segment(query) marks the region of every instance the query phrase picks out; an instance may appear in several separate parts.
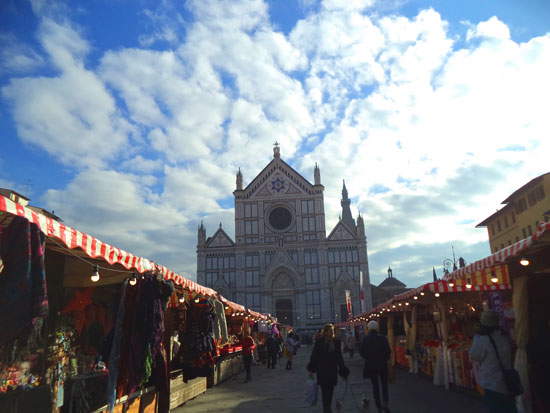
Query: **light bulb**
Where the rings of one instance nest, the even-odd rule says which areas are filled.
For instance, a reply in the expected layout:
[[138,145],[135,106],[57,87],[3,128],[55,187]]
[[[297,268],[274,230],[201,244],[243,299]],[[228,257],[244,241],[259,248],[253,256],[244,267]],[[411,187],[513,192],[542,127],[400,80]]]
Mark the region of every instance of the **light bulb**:
[[519,262],[522,266],[526,266],[530,265],[530,260],[527,258],[523,257]]
[[409,302],[406,302],[405,305],[408,306],[409,304]]
[[185,301],[185,297],[183,296],[182,296],[179,298],[179,302],[182,303],[186,302]]
[[413,299],[416,300],[419,298],[416,296],[414,296]]
[[466,285],[465,285],[467,289],[471,289],[472,287],[471,281],[468,279]]
[[132,275],[129,280],[129,285],[134,286],[137,284],[137,279],[134,273],[132,273]]
[[98,282],[100,280],[100,276],[98,270],[98,266],[96,265],[94,265],[94,269],[92,274],[90,278],[92,282]]
[[450,288],[454,287],[455,283],[454,285],[454,282],[450,282],[448,283],[449,287],[452,287]]
[[199,303],[200,302],[200,298],[198,296],[194,301],[195,303]]
[[491,279],[491,280],[493,283],[497,283],[499,279],[497,278],[499,277],[493,276]]
[[436,292],[434,295],[436,296],[434,297],[439,297],[440,295],[440,294]]
[[423,296],[426,294],[424,292],[420,292],[420,295]]

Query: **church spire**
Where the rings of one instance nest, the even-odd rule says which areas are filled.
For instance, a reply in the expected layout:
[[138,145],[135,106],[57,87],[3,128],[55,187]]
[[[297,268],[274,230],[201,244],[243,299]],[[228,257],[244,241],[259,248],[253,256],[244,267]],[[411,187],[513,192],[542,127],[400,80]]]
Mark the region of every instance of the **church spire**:
[[243,190],[243,179],[242,174],[240,169],[239,167],[236,177],[236,190]]
[[348,192],[345,183],[345,181],[343,181],[342,198],[341,202],[342,210],[342,221],[350,226],[351,228],[355,228],[355,222],[352,216],[350,206],[351,201],[350,200],[348,196]]
[[197,240],[198,242],[198,246],[201,246],[205,244],[206,240],[206,230],[202,221],[199,227],[198,228],[198,236]]
[[314,174],[314,185],[321,185],[320,169],[317,163],[315,163]]

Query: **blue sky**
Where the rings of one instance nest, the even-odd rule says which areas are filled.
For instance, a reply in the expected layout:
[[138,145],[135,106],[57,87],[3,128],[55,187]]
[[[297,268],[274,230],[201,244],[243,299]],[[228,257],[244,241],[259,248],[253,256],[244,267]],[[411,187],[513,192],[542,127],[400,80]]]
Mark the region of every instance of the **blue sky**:
[[509,193],[528,180],[548,171],[544,156],[549,150],[547,106],[550,94],[550,9],[543,0],[517,1],[436,1],[314,0],[156,1],[105,0],[85,1],[6,0],[0,7],[0,122],[3,149],[0,155],[0,185],[28,194],[33,203],[55,211],[68,223],[122,248],[148,257],[194,278],[196,225],[203,218],[210,236],[220,220],[232,234],[234,174],[241,167],[246,185],[270,160],[272,141],[281,141],[283,158],[312,181],[314,162],[321,164],[329,232],[338,218],[341,180],[345,178],[353,203],[353,212],[366,216],[371,276],[375,284],[381,281],[389,264],[397,277],[412,286],[430,279],[432,266],[440,267],[452,244],[469,262],[489,254],[485,231],[473,227],[492,212]]

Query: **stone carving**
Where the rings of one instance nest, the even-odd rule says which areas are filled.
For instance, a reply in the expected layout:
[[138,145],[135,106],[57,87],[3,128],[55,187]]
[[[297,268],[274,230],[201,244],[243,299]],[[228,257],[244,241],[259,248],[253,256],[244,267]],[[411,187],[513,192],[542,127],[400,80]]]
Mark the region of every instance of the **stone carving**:
[[352,240],[355,238],[347,228],[340,222],[337,225],[328,238],[330,240]]

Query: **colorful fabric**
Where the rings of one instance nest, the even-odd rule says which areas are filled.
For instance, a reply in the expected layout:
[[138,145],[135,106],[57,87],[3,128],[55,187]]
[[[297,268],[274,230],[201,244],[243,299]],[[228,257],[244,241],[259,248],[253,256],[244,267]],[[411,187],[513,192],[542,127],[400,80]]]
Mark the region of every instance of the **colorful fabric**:
[[45,236],[35,224],[31,224],[27,219],[15,216],[11,223],[2,233],[2,238],[0,248],[0,255],[5,267],[0,275],[0,323],[3,332],[0,336],[0,345],[12,342],[16,338],[30,337],[34,341],[40,338],[40,330],[45,319],[48,315],[48,301],[44,258]]

